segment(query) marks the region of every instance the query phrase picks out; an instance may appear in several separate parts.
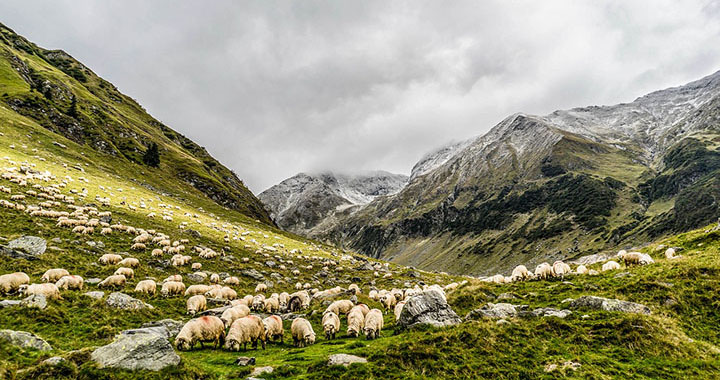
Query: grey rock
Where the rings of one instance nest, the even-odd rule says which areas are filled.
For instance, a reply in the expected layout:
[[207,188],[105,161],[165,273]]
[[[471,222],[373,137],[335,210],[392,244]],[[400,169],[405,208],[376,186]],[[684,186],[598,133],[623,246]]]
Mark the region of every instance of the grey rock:
[[235,364],[239,366],[244,366],[253,365],[256,363],[256,359],[253,357],[247,357],[241,356],[236,359]]
[[651,310],[647,306],[637,303],[615,299],[611,299],[593,296],[583,296],[570,303],[570,308],[576,309],[579,308],[587,308],[591,309],[629,313],[651,314]]
[[505,319],[500,319],[496,321],[496,324],[499,325],[505,325],[510,324],[512,323]]
[[497,296],[497,300],[509,300],[518,298],[514,295],[515,294],[510,293],[501,293],[501,294]]
[[189,281],[193,282],[198,283],[204,282],[207,278],[207,277],[197,273],[189,273],[191,274],[187,274],[186,277]]
[[348,354],[334,354],[329,356],[327,365],[330,366],[340,365],[344,366],[348,366],[352,364],[359,363],[367,363],[367,359],[362,357],[357,356]]
[[483,318],[503,319],[517,317],[520,310],[526,309],[528,305],[522,305],[518,306],[507,303],[488,303],[480,308],[472,311],[466,316],[465,320],[473,320]]
[[9,307],[18,306],[22,303],[21,302],[20,300],[3,300],[1,301],[0,302],[0,308],[4,308]]
[[621,272],[614,275],[614,278],[618,278],[633,277],[634,275],[629,272],[625,271],[627,272]]
[[264,374],[269,374],[273,372],[274,368],[270,366],[265,366],[261,367],[255,367],[252,372],[250,376],[258,376]]
[[560,310],[552,308],[537,308],[528,313],[534,317],[552,317],[565,318],[572,313],[571,311],[566,309]]
[[102,222],[110,224],[112,223],[112,215],[106,215],[99,218],[99,221]]
[[57,237],[52,239],[51,238],[51,242],[56,243],[54,244],[58,244],[62,243],[62,239]]
[[443,294],[438,291],[433,289],[410,297],[404,307],[397,323],[400,328],[411,328],[418,325],[431,325],[437,327],[455,325],[461,322],[461,320],[448,304]]
[[112,292],[108,297],[105,302],[107,306],[119,309],[128,310],[153,309],[154,307],[130,296],[126,294],[118,292]]
[[104,296],[104,291],[92,291],[84,293],[84,295],[97,300],[102,299]]
[[41,309],[45,309],[47,306],[47,300],[45,296],[37,294],[39,295],[31,295],[21,301],[21,306],[26,307],[33,307]]
[[180,331],[184,325],[183,321],[178,321],[171,319],[165,319],[157,321],[145,323],[141,325],[141,328],[150,328],[163,327],[167,329],[168,337],[175,337]]
[[0,341],[5,341],[14,346],[25,349],[30,348],[42,351],[51,351],[52,347],[44,340],[34,334],[29,332],[8,330],[0,330]]
[[[230,308],[231,306],[227,305],[229,306],[224,306],[216,308],[208,309],[198,314],[198,316],[203,316],[207,315],[220,317],[224,311]],[[227,302],[228,301],[222,300],[223,303]]]
[[46,240],[39,237],[31,236],[23,236],[19,238],[11,241],[7,244],[7,248],[16,251],[20,251],[32,257],[36,257],[44,253],[47,247]]
[[255,280],[260,281],[264,280],[264,276],[255,269],[246,269],[241,271],[241,275],[246,276],[244,277],[249,277]]
[[84,281],[85,284],[94,285],[95,285],[101,282],[102,280],[99,278],[89,278]]
[[43,361],[42,364],[50,365],[51,366],[55,366],[66,361],[66,359],[62,357],[58,356],[53,356]]
[[276,265],[275,261],[269,260],[265,262],[265,265],[271,268],[274,268]]
[[102,368],[118,368],[132,370],[150,370],[157,371],[167,367],[177,365],[181,362],[181,358],[174,351],[168,339],[169,331],[163,326],[142,329],[128,330],[122,332],[112,343],[98,348],[91,354],[91,358]]
[[187,229],[186,232],[191,236],[196,238],[200,238],[201,236],[201,235],[198,231],[191,229]]

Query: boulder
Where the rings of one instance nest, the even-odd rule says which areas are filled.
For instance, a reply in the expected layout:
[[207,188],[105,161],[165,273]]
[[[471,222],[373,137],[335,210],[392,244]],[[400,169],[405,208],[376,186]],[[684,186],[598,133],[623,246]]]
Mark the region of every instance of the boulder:
[[153,310],[153,306],[143,302],[143,301],[134,298],[126,294],[118,292],[112,292],[108,297],[105,302],[107,306],[114,308],[126,310],[139,310],[148,308]]
[[582,308],[629,313],[650,314],[651,310],[647,306],[637,303],[615,299],[611,299],[593,296],[583,296],[577,299],[576,299],[570,303],[570,308],[575,309]]
[[130,370],[150,370],[157,371],[167,367],[177,365],[181,362],[181,358],[174,351],[168,339],[169,332],[165,326],[148,327],[122,331],[111,344],[97,348],[90,356],[101,368],[118,368]]
[[62,357],[58,356],[53,356],[43,361],[42,364],[45,364],[51,366],[55,366],[66,361],[66,359]]
[[344,366],[348,366],[355,363],[367,363],[367,359],[362,357],[357,356],[348,354],[334,354],[329,356],[327,365],[330,366],[340,365]]
[[255,280],[260,281],[264,280],[264,276],[255,269],[250,268],[252,269],[246,269],[241,271],[241,275],[246,276],[244,277],[249,277]]
[[400,328],[411,328],[418,325],[429,325],[439,327],[454,325],[460,323],[461,320],[448,304],[443,294],[439,290],[432,289],[410,297],[404,307],[397,323]]
[[42,351],[51,351],[52,347],[44,340],[34,334],[29,332],[8,330],[0,330],[0,341],[5,341],[12,345],[25,349],[30,348]]
[[165,319],[157,321],[145,323],[141,325],[141,328],[151,328],[164,327],[167,331],[168,336],[173,338],[178,335],[180,331],[184,325],[184,322],[171,319]]
[[21,302],[20,300],[3,300],[1,301],[0,302],[0,308],[4,308],[9,307],[18,306],[22,303]]
[[102,280],[99,278],[89,278],[84,281],[85,284],[94,285],[95,285],[101,282]]
[[84,295],[97,300],[102,299],[104,296],[104,292],[102,291],[92,291],[84,293]]
[[22,300],[20,305],[24,307],[33,307],[41,309],[45,309],[47,306],[47,300],[45,296],[38,294],[34,294],[36,295],[31,295]]
[[196,283],[200,283],[204,282],[207,278],[207,276],[203,276],[202,274],[196,273],[189,273],[191,274],[187,274],[186,277],[189,281]]
[[47,242],[42,238],[31,236],[24,236],[11,241],[5,246],[0,248],[0,252],[7,256],[15,258],[20,258],[30,260],[36,259],[46,251],[47,247]]

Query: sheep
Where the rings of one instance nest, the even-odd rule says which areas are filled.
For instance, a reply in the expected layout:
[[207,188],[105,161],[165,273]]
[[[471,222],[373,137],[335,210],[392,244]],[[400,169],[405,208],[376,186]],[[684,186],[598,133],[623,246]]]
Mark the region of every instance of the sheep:
[[243,350],[247,350],[247,343],[251,343],[256,350],[258,341],[262,343],[262,348],[265,349],[265,328],[261,319],[258,316],[250,315],[245,317],[235,320],[230,327],[225,344],[225,348],[231,351],[239,351],[242,344]]
[[194,284],[196,285],[191,285],[185,289],[185,296],[203,295],[210,291],[212,288],[211,286],[200,284]]
[[374,289],[371,289],[368,294],[368,298],[372,299],[370,300],[378,301],[379,299],[378,291]]
[[59,289],[66,290],[70,289],[73,290],[82,290],[84,283],[83,277],[76,275],[67,275],[69,276],[64,276],[59,279],[55,284]]
[[133,269],[125,267],[118,267],[114,273],[114,275],[123,275],[127,278],[131,279],[134,278],[134,273]]
[[30,284],[30,279],[28,275],[23,272],[17,272],[13,273],[0,275],[0,291],[4,294],[9,294],[18,291],[22,285],[26,285]]
[[408,300],[404,300],[404,301],[399,302],[395,305],[394,312],[395,317],[396,321],[398,321],[400,317],[402,310],[407,301]]
[[601,269],[603,272],[613,270],[619,269],[621,268],[619,264],[615,261],[611,260],[603,264]]
[[131,268],[135,268],[139,266],[140,264],[139,260],[135,258],[128,257],[120,261],[117,265]]
[[236,291],[228,287],[223,287],[219,288],[214,288],[204,294],[206,296],[211,298],[215,298],[227,300],[233,300],[238,297]]
[[347,322],[348,326],[347,331],[347,335],[351,337],[357,337],[361,332],[364,326],[365,314],[359,304],[353,308],[347,315]]
[[119,275],[113,275],[109,276],[98,284],[98,288],[110,288],[110,287],[114,289],[118,287],[121,288],[125,286],[127,278],[121,274]]
[[161,249],[153,249],[151,252],[151,256],[154,257],[162,257],[164,253]]
[[180,282],[183,280],[181,275],[177,274],[175,275],[173,275],[169,276],[163,280],[163,283],[171,281]]
[[683,256],[675,256],[676,252],[677,251],[673,248],[669,248],[665,251],[665,255],[666,259],[674,259],[682,257]]
[[40,295],[44,296],[50,300],[62,300],[58,287],[53,283],[43,283],[41,284],[20,285],[20,292],[27,296],[36,295]]
[[223,323],[218,317],[212,316],[204,316],[188,321],[183,327],[175,339],[175,344],[178,350],[190,350],[198,341],[204,347],[203,342],[213,342],[215,349],[224,342],[225,336],[225,329]]
[[70,274],[67,270],[59,268],[54,268],[56,269],[50,269],[45,272],[41,278],[41,281],[46,282],[52,282],[54,283],[64,276],[69,276]]
[[173,281],[169,281],[162,284],[161,293],[163,296],[168,297],[172,295],[182,295],[186,289],[184,283],[180,282]]
[[532,274],[528,271],[527,267],[523,265],[517,265],[513,270],[511,274],[512,281],[520,281],[527,280],[531,278],[532,278]]
[[363,332],[364,330],[365,335],[368,340],[379,338],[381,329],[383,328],[383,313],[378,309],[371,309],[369,313],[365,316],[364,327]]
[[565,275],[571,273],[572,270],[571,270],[570,266],[561,261],[555,261],[553,265],[553,271],[556,277],[559,277],[564,278]]
[[102,228],[101,229],[100,234],[103,235],[108,235],[112,233],[112,228],[106,227]]
[[548,263],[547,262],[543,262],[536,267],[535,272],[535,276],[539,279],[543,280],[548,279],[554,277],[555,274],[554,274],[552,266]]
[[266,298],[264,301],[264,309],[266,313],[272,314],[277,313],[279,310],[279,301],[277,297],[269,297],[271,298]]
[[115,265],[119,263],[122,259],[121,255],[115,254],[105,254],[100,257],[98,261],[100,264],[107,265]]
[[295,346],[301,348],[315,343],[315,334],[310,323],[307,319],[303,318],[297,318],[292,321],[291,327],[291,333]]
[[268,289],[267,285],[263,283],[258,283],[255,289],[255,293],[262,293],[267,291]]
[[216,284],[220,282],[220,278],[218,274],[216,273],[214,273],[210,275],[210,280],[209,280],[211,284]]
[[288,303],[290,296],[287,292],[283,292],[278,295],[279,310],[283,312],[287,310]]
[[191,269],[194,270],[200,270],[202,268],[202,264],[197,262],[193,263],[192,262]]
[[353,283],[348,286],[348,290],[350,291],[355,295],[357,295],[362,294],[362,293],[358,285]]
[[189,315],[193,315],[199,312],[206,310],[207,306],[207,301],[204,295],[194,295],[187,300],[186,304],[187,314]]
[[325,334],[325,338],[329,340],[334,339],[336,334],[340,328],[340,322],[339,318],[337,314],[333,312],[325,312],[323,315],[322,322],[323,330]]
[[135,243],[129,248],[132,250],[139,251],[143,251],[147,249],[146,245],[142,243]]
[[279,316],[273,315],[263,319],[263,323],[265,330],[265,340],[269,342],[279,337],[280,343],[283,343],[283,338],[284,332],[282,319]]
[[389,311],[394,309],[394,308],[397,303],[397,301],[394,295],[390,293],[388,293],[380,297],[380,301],[383,306],[385,309],[385,313],[389,312]]
[[587,267],[586,266],[581,264],[577,267],[575,272],[578,274],[588,274],[589,271]]
[[156,292],[156,282],[153,280],[141,280],[143,281],[139,281],[135,288],[135,292],[138,293],[144,293],[150,295],[154,295]]
[[229,308],[224,311],[220,317],[224,324],[226,328],[229,328],[235,320],[250,315],[250,309],[245,305],[239,304],[241,305],[236,305]]
[[301,290],[290,295],[290,298],[288,302],[288,311],[293,312],[299,311],[305,309],[309,307],[311,299],[307,291]]
[[324,313],[328,313],[331,312],[337,315],[347,314],[354,306],[353,302],[346,300],[338,300],[333,302],[329,305]]
[[240,284],[238,277],[232,276],[225,278],[223,281],[224,284],[229,285],[234,285],[236,286]]

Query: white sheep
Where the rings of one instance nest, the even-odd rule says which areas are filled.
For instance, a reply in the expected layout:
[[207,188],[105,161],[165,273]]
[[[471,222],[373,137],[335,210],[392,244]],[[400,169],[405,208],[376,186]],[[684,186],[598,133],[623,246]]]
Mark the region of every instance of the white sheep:
[[284,332],[282,319],[279,316],[273,315],[263,319],[263,323],[265,330],[265,340],[269,342],[279,337],[280,342],[283,343],[283,338]]
[[202,347],[204,342],[213,342],[215,348],[222,344],[225,337],[225,329],[223,323],[218,317],[212,316],[204,316],[188,321],[183,327],[175,339],[175,344],[178,350],[190,350],[196,343],[200,342]]
[[363,330],[367,340],[379,338],[384,322],[382,312],[378,309],[371,309],[369,313],[365,317],[364,326]]
[[621,268],[619,264],[615,261],[611,260],[603,264],[601,269],[603,272],[612,270],[616,270]]
[[139,281],[135,288],[135,292],[138,293],[144,293],[150,295],[154,295],[156,292],[156,288],[157,286],[155,281],[153,280],[148,280],[150,279],[146,280]]
[[237,319],[233,322],[228,332],[225,344],[225,348],[231,351],[239,351],[242,344],[244,350],[248,349],[246,344],[251,343],[253,347],[257,348],[257,343],[261,342],[263,350],[265,347],[265,327],[262,320],[259,317],[252,315]]
[[315,343],[315,334],[310,323],[307,319],[303,318],[295,318],[291,325],[291,333],[295,346],[301,348]]
[[187,300],[186,305],[187,310],[187,314],[192,315],[202,311],[206,310],[207,306],[207,301],[204,295],[194,295]]
[[28,275],[23,272],[17,272],[13,273],[0,275],[0,291],[4,294],[9,294],[18,291],[22,285],[26,285],[30,284],[30,279]]
[[340,328],[340,320],[337,314],[333,312],[325,312],[323,315],[322,322],[323,330],[325,334],[325,338],[329,340],[334,339],[336,334]]
[[553,267],[548,263],[547,262],[543,262],[536,267],[535,272],[535,276],[539,279],[543,280],[552,278],[555,275],[553,271]]
[[66,290],[83,290],[84,281],[82,277],[77,275],[68,275],[60,278],[55,284],[59,289]]
[[109,287],[113,288],[124,287],[126,283],[127,279],[124,275],[113,275],[109,276],[98,284],[98,287],[103,288]]
[[59,268],[54,268],[56,269],[50,269],[45,272],[41,278],[41,281],[46,282],[56,282],[61,278],[65,276],[69,276],[70,274],[67,270]]

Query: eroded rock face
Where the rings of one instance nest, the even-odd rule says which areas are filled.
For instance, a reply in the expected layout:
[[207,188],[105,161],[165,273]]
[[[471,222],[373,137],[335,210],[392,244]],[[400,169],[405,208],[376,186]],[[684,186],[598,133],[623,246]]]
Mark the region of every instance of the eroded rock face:
[[153,306],[143,302],[143,301],[134,298],[126,294],[118,292],[114,292],[109,295],[105,302],[107,306],[114,308],[126,310],[139,310],[148,308],[153,310]]
[[583,296],[577,299],[576,299],[570,303],[570,308],[576,309],[583,308],[628,313],[651,314],[651,310],[647,306],[637,303],[615,299],[592,296]]
[[455,325],[462,321],[447,303],[442,293],[433,289],[424,292],[411,297],[404,306],[397,325],[403,328],[411,328],[418,325],[429,325],[437,327],[441,327]]
[[571,311],[565,309],[561,310],[547,307],[545,308],[538,308],[533,310],[529,310],[527,305],[514,305],[506,303],[489,303],[478,309],[472,311],[466,316],[466,320],[473,320],[483,318],[489,318],[503,320],[507,318],[520,317],[553,317],[564,318],[571,314]]
[[0,341],[5,341],[12,345],[25,349],[30,348],[42,351],[51,351],[52,347],[44,340],[34,334],[29,332],[8,330],[0,330]]
[[123,331],[112,343],[98,348],[91,354],[91,358],[102,368],[118,368],[130,370],[150,370],[157,371],[167,367],[178,365],[182,359],[176,354],[168,339],[170,332],[166,327],[162,326],[150,327]]
[[24,236],[11,241],[4,247],[0,247],[0,253],[10,257],[27,259],[30,260],[36,259],[45,252],[47,248],[47,244],[46,240],[38,237],[30,236]]

